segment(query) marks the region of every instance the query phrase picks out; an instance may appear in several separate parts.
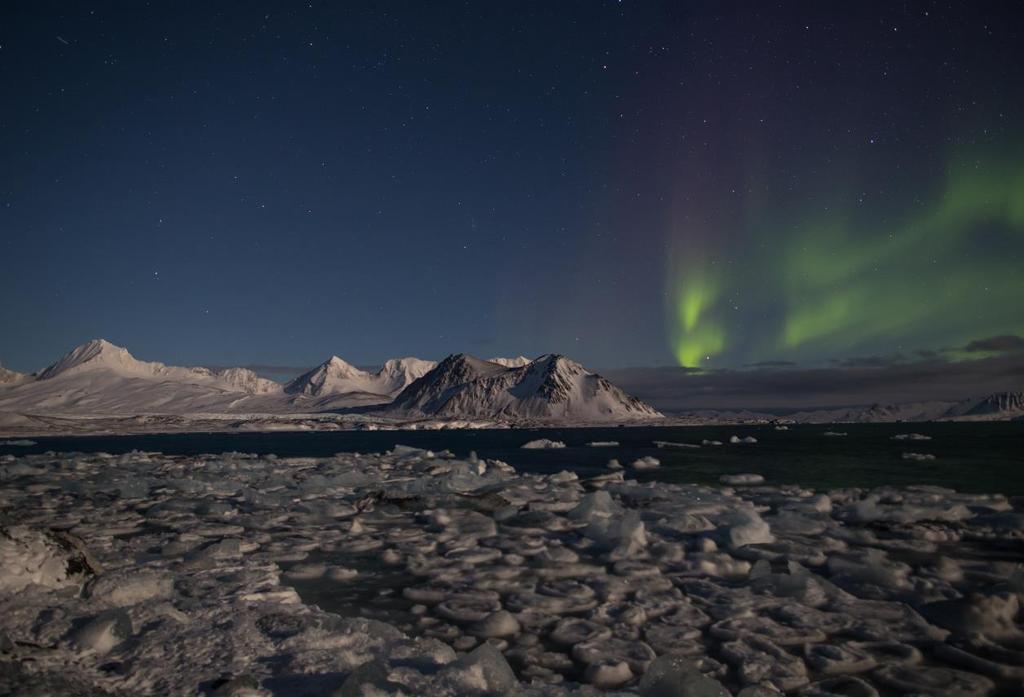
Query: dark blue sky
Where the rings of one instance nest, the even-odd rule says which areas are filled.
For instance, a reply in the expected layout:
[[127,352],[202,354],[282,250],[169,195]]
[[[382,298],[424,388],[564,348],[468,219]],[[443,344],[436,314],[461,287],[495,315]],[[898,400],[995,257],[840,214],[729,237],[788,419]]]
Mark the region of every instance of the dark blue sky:
[[[974,339],[1024,331],[1021,282],[979,291],[985,280],[1021,263],[1024,193],[1020,153],[1022,43],[1019,3],[861,3],[838,14],[825,3],[590,2],[497,3],[6,3],[0,11],[0,360],[14,369],[35,370],[86,339],[103,336],[145,358],[177,364],[314,364],[334,353],[360,365],[403,354],[435,359],[459,350],[483,356],[563,352],[599,368],[686,363],[693,354],[727,367],[762,360],[814,361],[899,350],[947,348]],[[938,320],[937,288],[955,280],[957,321]],[[901,299],[884,323],[866,311],[890,295]],[[927,267],[903,261],[929,247],[937,249]],[[823,240],[824,251],[806,248],[805,236]],[[801,265],[825,270],[807,282]]]

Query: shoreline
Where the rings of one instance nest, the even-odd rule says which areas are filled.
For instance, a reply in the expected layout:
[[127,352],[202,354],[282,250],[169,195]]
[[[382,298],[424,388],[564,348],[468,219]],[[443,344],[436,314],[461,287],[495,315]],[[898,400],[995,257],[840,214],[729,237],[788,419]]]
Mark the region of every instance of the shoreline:
[[[322,413],[272,414],[123,414],[107,415],[55,414],[24,414],[8,412],[0,414],[0,438],[166,435],[189,433],[302,433],[381,431],[511,430],[549,430],[639,428],[695,428],[725,426],[741,427],[854,425],[869,424],[902,424],[997,423],[1021,422],[1020,418],[963,417],[913,421],[787,421],[784,416],[774,420],[693,419],[684,416],[619,422],[581,421],[508,421],[481,419],[446,419],[374,420],[350,414],[342,415]],[[14,428],[4,427],[4,416],[9,420],[53,422],[61,427],[52,429]],[[94,422],[115,422],[114,426],[74,430],[75,426],[90,425]],[[140,422],[136,428],[126,427],[125,422]]]

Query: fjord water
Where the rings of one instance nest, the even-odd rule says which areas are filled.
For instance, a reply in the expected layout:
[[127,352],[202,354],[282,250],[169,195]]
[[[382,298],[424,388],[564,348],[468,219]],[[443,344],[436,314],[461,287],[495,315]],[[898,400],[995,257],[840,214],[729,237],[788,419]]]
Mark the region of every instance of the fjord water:
[[[1024,495],[1024,422],[935,423],[796,425],[782,432],[769,426],[640,427],[411,431],[371,431],[157,434],[116,436],[39,437],[33,446],[10,446],[0,439],[0,454],[23,454],[49,451],[122,453],[137,450],[187,455],[233,451],[284,456],[327,456],[339,452],[383,452],[399,444],[435,450],[447,449],[462,457],[474,450],[480,457],[504,460],[523,472],[548,473],[566,469],[585,477],[606,471],[607,460],[614,458],[626,466],[628,476],[639,480],[717,484],[720,475],[744,472],[760,473],[770,484],[794,484],[819,490],[843,487],[901,486],[923,484],[947,487],[967,492]],[[541,438],[565,442],[568,448],[548,450],[521,449],[522,443]],[[659,458],[662,467],[637,473],[627,469],[630,463],[644,455]],[[654,441],[698,444],[705,440],[721,440],[725,445],[680,449],[655,447]],[[893,440],[893,435],[920,432],[932,440]],[[731,435],[756,437],[757,444],[729,444]],[[933,454],[937,459],[921,461],[902,458],[904,453]],[[617,441],[618,447],[588,447],[587,442]],[[825,436],[828,431],[846,433],[842,436]]]

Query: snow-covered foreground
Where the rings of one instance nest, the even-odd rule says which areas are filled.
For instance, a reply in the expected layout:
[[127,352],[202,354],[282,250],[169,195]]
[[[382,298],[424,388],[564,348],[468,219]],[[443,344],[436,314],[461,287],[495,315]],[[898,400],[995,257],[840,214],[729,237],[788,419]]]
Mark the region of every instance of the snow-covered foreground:
[[[630,482],[618,471],[584,481],[567,472],[552,476],[518,475],[509,465],[399,447],[387,454],[304,459],[244,456],[48,455],[0,457],[0,694],[410,695],[549,695],[597,693],[656,695],[849,695],[904,694],[951,695],[1017,694],[1024,677],[1022,618],[1024,514],[1004,497],[961,494],[931,487],[818,493],[787,486],[710,487]],[[388,622],[333,614],[302,601],[296,589],[327,607],[332,596],[362,597],[365,611],[386,606]]]

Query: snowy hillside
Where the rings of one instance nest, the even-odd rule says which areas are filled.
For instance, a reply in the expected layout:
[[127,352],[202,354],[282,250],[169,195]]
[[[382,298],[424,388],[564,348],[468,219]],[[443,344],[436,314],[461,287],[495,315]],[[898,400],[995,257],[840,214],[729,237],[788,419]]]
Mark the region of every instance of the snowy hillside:
[[102,339],[95,339],[74,349],[59,360],[40,372],[37,379],[41,381],[74,376],[100,371],[112,376],[169,380],[210,382],[212,386],[228,390],[253,394],[264,394],[280,390],[278,383],[259,377],[250,370],[242,368],[232,368],[217,370],[200,367],[191,368],[168,366],[158,362],[146,362],[137,360],[125,349]]
[[0,384],[10,384],[24,380],[27,376],[21,373],[7,369],[0,365]]
[[259,376],[245,368],[212,369],[203,367],[178,367],[138,360],[126,349],[100,339],[81,345],[35,375],[27,376],[4,370],[0,374],[0,412],[40,414],[121,415],[146,414],[174,414],[178,415],[318,412],[371,406],[390,402],[394,395],[434,367],[435,363],[415,358],[390,359],[376,372],[362,371],[335,357],[284,386]]
[[315,368],[289,382],[284,388],[286,394],[320,398],[333,395],[362,394],[384,397],[387,402],[412,382],[434,368],[437,363],[411,357],[388,360],[377,373],[364,371],[353,366],[336,356],[331,358]]
[[559,355],[545,355],[523,366],[511,367],[457,353],[445,359],[435,369],[406,388],[391,405],[388,412],[406,415],[425,415],[447,418],[487,418],[592,421],[624,421],[661,417],[660,413],[641,401],[628,395],[602,377],[587,371],[579,364]]
[[489,362],[495,363],[510,368],[515,368],[524,366],[530,363],[531,359],[521,355],[514,358],[497,357],[489,359]]
[[98,338],[76,348],[38,374],[18,381],[0,391],[0,410],[60,413],[183,413],[248,409],[280,393],[280,385],[243,368],[218,370],[167,366],[161,363],[138,361],[124,348]]

